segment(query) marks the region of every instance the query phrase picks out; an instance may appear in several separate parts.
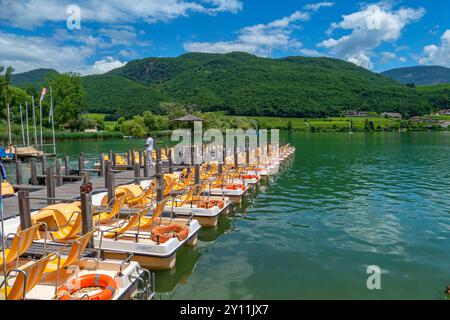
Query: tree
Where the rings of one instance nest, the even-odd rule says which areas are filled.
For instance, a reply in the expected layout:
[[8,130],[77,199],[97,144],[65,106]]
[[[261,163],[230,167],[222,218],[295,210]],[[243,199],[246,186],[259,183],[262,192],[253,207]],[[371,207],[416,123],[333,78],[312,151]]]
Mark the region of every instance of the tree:
[[46,84],[48,87],[52,86],[53,96],[53,103],[55,110],[55,123],[60,127],[65,127],[74,130],[78,130],[82,129],[78,125],[80,124],[79,117],[81,117],[81,112],[84,108],[84,94],[80,75],[76,73],[67,73],[63,74],[50,74],[46,79]]
[[291,120],[289,120],[287,126],[287,130],[290,132],[294,131],[293,130],[293,125]]
[[[12,138],[10,134],[11,130],[10,125],[10,114],[8,106],[8,99],[9,85],[11,80],[11,76],[15,69],[10,66],[6,68],[6,70],[2,80],[3,87],[4,103],[5,112],[7,120],[8,141],[8,145],[12,143]],[[0,74],[5,68],[2,66],[0,66]]]

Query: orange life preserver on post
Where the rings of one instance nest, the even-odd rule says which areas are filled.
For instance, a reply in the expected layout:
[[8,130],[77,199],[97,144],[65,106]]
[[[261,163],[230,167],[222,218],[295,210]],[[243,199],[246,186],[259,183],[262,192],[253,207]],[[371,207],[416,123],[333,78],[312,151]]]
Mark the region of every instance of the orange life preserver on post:
[[152,230],[151,239],[158,243],[164,243],[171,239],[176,237],[180,241],[184,240],[188,237],[189,233],[189,228],[185,225],[171,224],[169,225],[162,225],[157,227]]
[[70,296],[75,292],[83,288],[92,287],[101,287],[105,289],[97,294],[88,297],[88,300],[111,300],[113,297],[117,289],[116,283],[114,279],[107,275],[101,274],[88,274],[80,277],[81,278],[76,278],[70,281],[64,285],[58,288],[57,294],[58,300],[83,300]]

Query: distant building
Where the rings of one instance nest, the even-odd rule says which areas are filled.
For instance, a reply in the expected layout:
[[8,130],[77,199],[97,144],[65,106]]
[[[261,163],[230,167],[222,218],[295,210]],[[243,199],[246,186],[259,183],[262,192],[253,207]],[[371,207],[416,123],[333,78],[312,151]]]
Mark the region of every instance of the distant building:
[[415,122],[422,122],[423,120],[423,118],[421,117],[415,116],[417,117],[414,117],[410,118],[410,121]]
[[400,113],[384,112],[386,113],[382,113],[381,116],[387,118],[391,118],[402,119],[402,115]]
[[440,116],[441,115],[450,115],[450,109],[445,109],[443,110],[442,110],[438,112]]
[[367,117],[369,116],[369,112],[367,111],[361,111],[351,110],[348,110],[344,111],[344,116],[347,117]]

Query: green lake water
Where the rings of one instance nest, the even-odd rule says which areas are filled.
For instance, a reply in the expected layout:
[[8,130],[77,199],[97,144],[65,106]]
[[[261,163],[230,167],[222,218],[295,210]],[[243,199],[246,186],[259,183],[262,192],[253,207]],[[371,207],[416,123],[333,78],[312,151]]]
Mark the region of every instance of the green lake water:
[[[450,132],[415,133],[337,134],[286,134],[282,138],[298,148],[295,157],[283,167],[279,175],[263,186],[229,217],[221,217],[218,229],[205,229],[200,232],[198,247],[184,248],[178,253],[175,270],[156,272],[156,287],[160,298],[167,299],[443,299],[443,290],[450,282]],[[76,155],[80,152],[95,153],[143,147],[143,141],[127,141],[81,142],[59,143],[58,153]],[[369,291],[366,286],[366,267],[376,265],[382,269],[381,290]]]

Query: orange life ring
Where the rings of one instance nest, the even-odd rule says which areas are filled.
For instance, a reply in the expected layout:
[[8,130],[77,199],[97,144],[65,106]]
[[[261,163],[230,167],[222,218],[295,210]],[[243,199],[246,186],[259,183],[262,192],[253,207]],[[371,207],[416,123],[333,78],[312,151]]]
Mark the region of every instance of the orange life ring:
[[151,239],[156,242],[164,243],[171,239],[176,237],[180,241],[184,240],[188,237],[189,233],[189,229],[186,225],[170,224],[168,225],[162,225],[157,227],[152,230]]
[[101,287],[105,289],[97,294],[88,297],[88,300],[111,300],[113,297],[117,289],[116,283],[114,279],[107,275],[101,274],[89,274],[81,276],[80,278],[75,278],[70,281],[62,286],[58,288],[57,293],[59,300],[83,300],[73,297],[72,294],[79,290],[83,288],[92,287]]
[[226,189],[231,190],[236,190],[241,189],[245,191],[246,189],[245,185],[237,184],[233,184],[235,185],[230,185],[226,186]]
[[204,208],[208,209],[213,207],[216,206],[217,206],[222,209],[224,206],[224,202],[221,200],[211,200],[207,201],[203,201],[198,204],[199,209],[200,208]]
[[243,175],[242,178],[243,180],[247,180],[258,179],[258,176],[256,175]]

